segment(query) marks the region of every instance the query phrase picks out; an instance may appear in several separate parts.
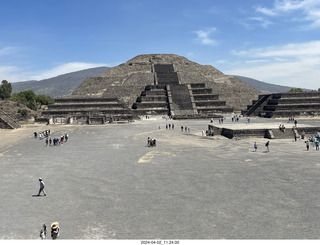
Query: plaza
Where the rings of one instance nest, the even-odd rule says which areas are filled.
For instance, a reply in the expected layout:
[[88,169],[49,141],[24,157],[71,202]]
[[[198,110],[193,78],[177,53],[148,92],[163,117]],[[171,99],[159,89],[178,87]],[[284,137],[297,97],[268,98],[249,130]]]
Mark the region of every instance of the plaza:
[[[229,139],[222,136],[202,137],[201,131],[208,128],[209,120],[167,120],[158,116],[143,120],[128,124],[92,125],[29,125],[13,131],[7,130],[0,130],[0,168],[1,172],[0,185],[1,190],[0,239],[40,239],[39,232],[43,223],[49,227],[52,222],[58,221],[60,225],[60,239],[319,239],[320,199],[318,194],[320,187],[320,169],[319,152],[312,147],[310,151],[306,151],[304,140],[284,139],[270,139],[270,152],[266,152],[265,142],[269,139],[252,137],[237,139]],[[34,139],[33,131],[39,132],[50,128],[52,137],[68,133],[71,138],[61,146],[46,147],[44,140]],[[287,120],[251,118],[251,127],[259,127],[263,124],[274,124],[276,128],[281,122],[289,126]],[[39,189],[38,177],[43,177],[47,196],[35,197]],[[298,119],[299,124],[317,126],[320,119]],[[147,147],[147,137],[157,139],[157,147]],[[235,127],[227,116],[223,126]],[[248,127],[242,118],[236,127]],[[180,126],[190,127],[190,132],[181,131]],[[174,123],[175,129],[166,129],[165,125]],[[258,150],[254,153],[253,142],[258,142]],[[216,119],[213,124],[219,125]]]

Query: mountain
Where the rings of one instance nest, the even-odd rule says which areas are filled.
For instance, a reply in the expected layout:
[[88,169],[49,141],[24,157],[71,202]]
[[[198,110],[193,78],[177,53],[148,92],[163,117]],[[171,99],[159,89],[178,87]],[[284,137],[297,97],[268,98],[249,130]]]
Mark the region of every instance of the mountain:
[[[59,98],[63,96],[68,95],[75,91],[80,85],[84,80],[90,77],[98,77],[105,73],[110,67],[98,67],[96,68],[87,69],[65,74],[57,76],[52,78],[36,81],[27,81],[23,82],[11,83],[12,87],[12,93],[16,93],[27,90],[33,90],[37,94],[44,94],[53,98]],[[260,81],[247,77],[235,75],[233,76],[252,87],[264,93],[278,93],[285,92],[289,91],[293,87],[271,84]]]
[[16,93],[27,90],[33,90],[37,94],[44,94],[53,98],[59,98],[66,95],[71,94],[83,81],[89,77],[96,77],[101,75],[106,72],[110,68],[106,67],[98,67],[96,68],[92,68],[65,74],[61,75],[51,78],[38,81],[27,81],[23,82],[11,83],[12,87],[12,93]]
[[[247,77],[235,75],[233,76],[235,77],[249,85],[255,88],[263,93],[280,93],[287,92],[293,88],[295,87],[284,86],[267,83],[257,80]],[[302,89],[307,91],[309,90],[307,89]]]

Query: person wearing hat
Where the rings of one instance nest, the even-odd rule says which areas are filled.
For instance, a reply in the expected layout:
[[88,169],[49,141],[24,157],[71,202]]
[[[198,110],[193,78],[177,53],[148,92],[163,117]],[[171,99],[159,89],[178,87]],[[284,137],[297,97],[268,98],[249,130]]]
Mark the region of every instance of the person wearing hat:
[[40,193],[43,192],[44,194],[44,196],[46,196],[46,192],[44,190],[45,185],[41,177],[40,179],[39,177],[40,187],[39,191],[38,196],[40,196]]
[[60,229],[59,224],[58,222],[53,222],[51,225],[51,236],[53,240],[57,239],[58,238]]

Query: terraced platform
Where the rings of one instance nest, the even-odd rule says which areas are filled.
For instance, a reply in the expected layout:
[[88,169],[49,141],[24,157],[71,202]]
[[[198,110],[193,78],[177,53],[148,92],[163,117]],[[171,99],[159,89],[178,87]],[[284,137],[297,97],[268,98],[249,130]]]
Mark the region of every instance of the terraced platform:
[[287,117],[304,116],[309,115],[316,116],[320,115],[320,93],[316,92],[302,92],[300,93],[283,93],[275,94],[261,95],[258,100],[254,100],[251,105],[247,106],[247,110],[242,112],[245,115],[249,116],[251,115],[265,117],[269,118],[274,117]]

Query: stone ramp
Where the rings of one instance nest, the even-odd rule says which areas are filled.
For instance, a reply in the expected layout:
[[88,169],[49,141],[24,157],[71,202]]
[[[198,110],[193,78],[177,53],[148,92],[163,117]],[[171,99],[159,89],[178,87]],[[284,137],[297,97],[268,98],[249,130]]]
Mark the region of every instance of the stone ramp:
[[252,105],[247,106],[247,110],[241,113],[248,116],[253,115],[269,118],[274,117],[290,117],[310,115],[315,116],[320,114],[320,92],[305,92],[293,93],[287,92],[289,93],[282,93],[266,95],[261,95],[257,101],[252,101]]
[[12,118],[5,112],[1,109],[0,110],[0,128],[11,129],[19,128],[21,127],[18,122],[17,122]]

